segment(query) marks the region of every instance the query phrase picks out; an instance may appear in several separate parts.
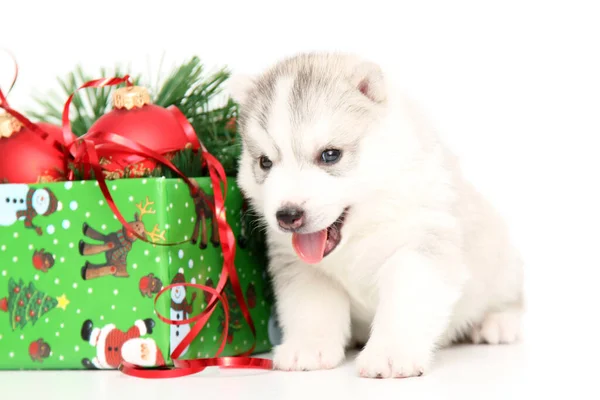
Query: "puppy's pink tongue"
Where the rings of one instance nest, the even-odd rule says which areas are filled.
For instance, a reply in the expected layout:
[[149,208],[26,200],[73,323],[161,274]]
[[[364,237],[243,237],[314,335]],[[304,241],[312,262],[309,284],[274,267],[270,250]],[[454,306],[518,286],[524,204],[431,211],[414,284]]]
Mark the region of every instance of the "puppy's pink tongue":
[[319,262],[323,259],[327,238],[327,229],[325,229],[320,231],[308,234],[302,234],[294,233],[292,237],[292,243],[295,250],[299,257],[305,262],[311,264],[315,264]]

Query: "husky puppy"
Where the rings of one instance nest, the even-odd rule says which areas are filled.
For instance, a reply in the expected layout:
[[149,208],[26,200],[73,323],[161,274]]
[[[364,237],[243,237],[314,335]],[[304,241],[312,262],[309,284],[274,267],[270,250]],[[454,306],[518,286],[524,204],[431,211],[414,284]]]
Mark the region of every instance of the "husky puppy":
[[436,349],[464,339],[479,343],[513,343],[519,338],[523,303],[523,274],[521,258],[512,246],[504,222],[486,200],[462,177],[459,164],[410,102],[394,86],[392,78],[379,65],[353,55],[309,53],[282,60],[257,76],[233,76],[230,81],[230,95],[240,104],[239,127],[243,143],[238,182],[252,209],[261,216],[267,231],[269,259],[284,342],[274,349],[274,365],[281,370],[316,370],[336,367],[344,360],[347,347],[359,345],[363,348],[356,360],[357,372],[364,377],[407,377],[421,375],[430,368]]

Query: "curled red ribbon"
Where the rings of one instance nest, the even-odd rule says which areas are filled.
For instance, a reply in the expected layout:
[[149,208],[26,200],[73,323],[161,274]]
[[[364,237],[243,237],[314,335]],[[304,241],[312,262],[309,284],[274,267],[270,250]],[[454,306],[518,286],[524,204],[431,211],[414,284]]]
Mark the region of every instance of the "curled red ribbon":
[[[63,112],[63,132],[68,150],[77,162],[83,162],[85,175],[89,174],[89,169],[93,170],[102,192],[115,216],[131,234],[148,243],[169,246],[188,242],[189,240],[177,243],[153,243],[132,230],[118,209],[108,189],[97,152],[98,146],[109,143],[120,151],[155,160],[170,168],[189,186],[192,197],[201,196],[213,213],[213,218],[217,218],[218,230],[224,260],[220,280],[215,289],[189,283],[171,285],[163,289],[157,296],[154,301],[167,290],[175,286],[192,286],[214,294],[203,312],[199,315],[185,321],[171,321],[157,314],[162,321],[171,324],[194,323],[194,327],[170,355],[174,363],[173,368],[166,366],[154,368],[147,368],[125,363],[118,368],[125,374],[145,378],[165,378],[185,376],[199,372],[210,366],[218,366],[226,368],[249,368],[272,369],[271,360],[247,357],[254,351],[256,344],[256,329],[243,294],[235,266],[236,240],[232,230],[227,221],[224,204],[227,192],[227,176],[220,162],[206,150],[205,146],[200,142],[192,126],[182,113],[174,106],[168,107],[184,129],[188,138],[192,143],[197,142],[202,153],[202,166],[207,166],[213,189],[214,203],[205,197],[197,182],[188,178],[182,173],[163,155],[156,152],[137,142],[112,132],[88,132],[77,140],[70,140],[73,136],[70,129],[69,108],[74,92],[66,102]],[[249,326],[254,338],[251,348],[236,357],[217,357],[205,359],[180,360],[179,356],[191,343],[206,324],[216,308],[217,300],[223,303],[226,325],[217,356],[222,352],[226,344],[229,309],[226,299],[222,294],[229,279],[245,320]],[[121,78],[109,78],[90,81],[81,86],[78,90],[89,87],[113,86],[123,83],[132,86],[128,75]],[[73,180],[73,172],[69,177]]]
[[220,291],[206,286],[188,283],[170,285],[162,289],[155,298],[155,305],[161,295],[168,290],[177,286],[185,286],[194,287],[211,293],[213,299],[217,298],[222,302],[225,316],[224,327],[221,337],[221,343],[214,357],[212,358],[185,360],[177,359],[180,354],[198,334],[209,319],[215,307],[216,302],[212,301],[201,314],[195,317],[178,321],[167,319],[157,312],[157,317],[163,322],[174,325],[178,325],[195,323],[193,328],[171,355],[174,365],[173,367],[163,366],[152,368],[143,368],[124,361],[118,369],[125,374],[141,378],[170,378],[187,376],[201,372],[208,367],[233,368],[272,369],[272,362],[268,359],[244,356],[228,357],[218,357],[225,348],[229,322],[229,308],[227,299]]
[[19,71],[18,64],[16,60],[16,58],[12,52],[5,48],[0,49],[5,52],[10,57],[14,67],[14,72],[11,84],[10,84],[8,89],[6,93],[6,95],[10,94],[11,91],[15,84],[17,80]]

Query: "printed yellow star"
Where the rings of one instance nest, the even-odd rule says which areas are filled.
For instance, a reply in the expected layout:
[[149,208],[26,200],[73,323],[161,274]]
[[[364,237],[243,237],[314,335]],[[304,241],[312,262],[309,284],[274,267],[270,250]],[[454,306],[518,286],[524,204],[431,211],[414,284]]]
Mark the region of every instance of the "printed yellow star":
[[70,302],[67,298],[65,294],[57,298],[58,302],[57,308],[62,308],[65,311],[67,306]]

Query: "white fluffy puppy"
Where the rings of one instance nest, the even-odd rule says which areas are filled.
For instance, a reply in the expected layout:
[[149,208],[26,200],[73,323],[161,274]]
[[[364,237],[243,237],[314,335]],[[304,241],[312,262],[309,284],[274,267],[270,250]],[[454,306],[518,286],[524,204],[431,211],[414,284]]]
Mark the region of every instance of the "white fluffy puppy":
[[523,305],[523,275],[521,258],[512,246],[500,216],[462,176],[457,161],[407,100],[395,90],[380,66],[350,54],[303,54],[283,60],[256,77],[234,76],[230,82],[230,94],[240,105],[239,127],[243,145],[238,183],[256,212],[263,217],[267,229],[270,266],[276,293],[278,316],[283,332],[283,343],[275,349],[274,366],[284,370],[310,370],[335,367],[343,361],[348,345],[365,345],[356,362],[361,377],[405,377],[423,374],[430,366],[435,349],[468,337],[475,342],[509,343],[518,339]]

